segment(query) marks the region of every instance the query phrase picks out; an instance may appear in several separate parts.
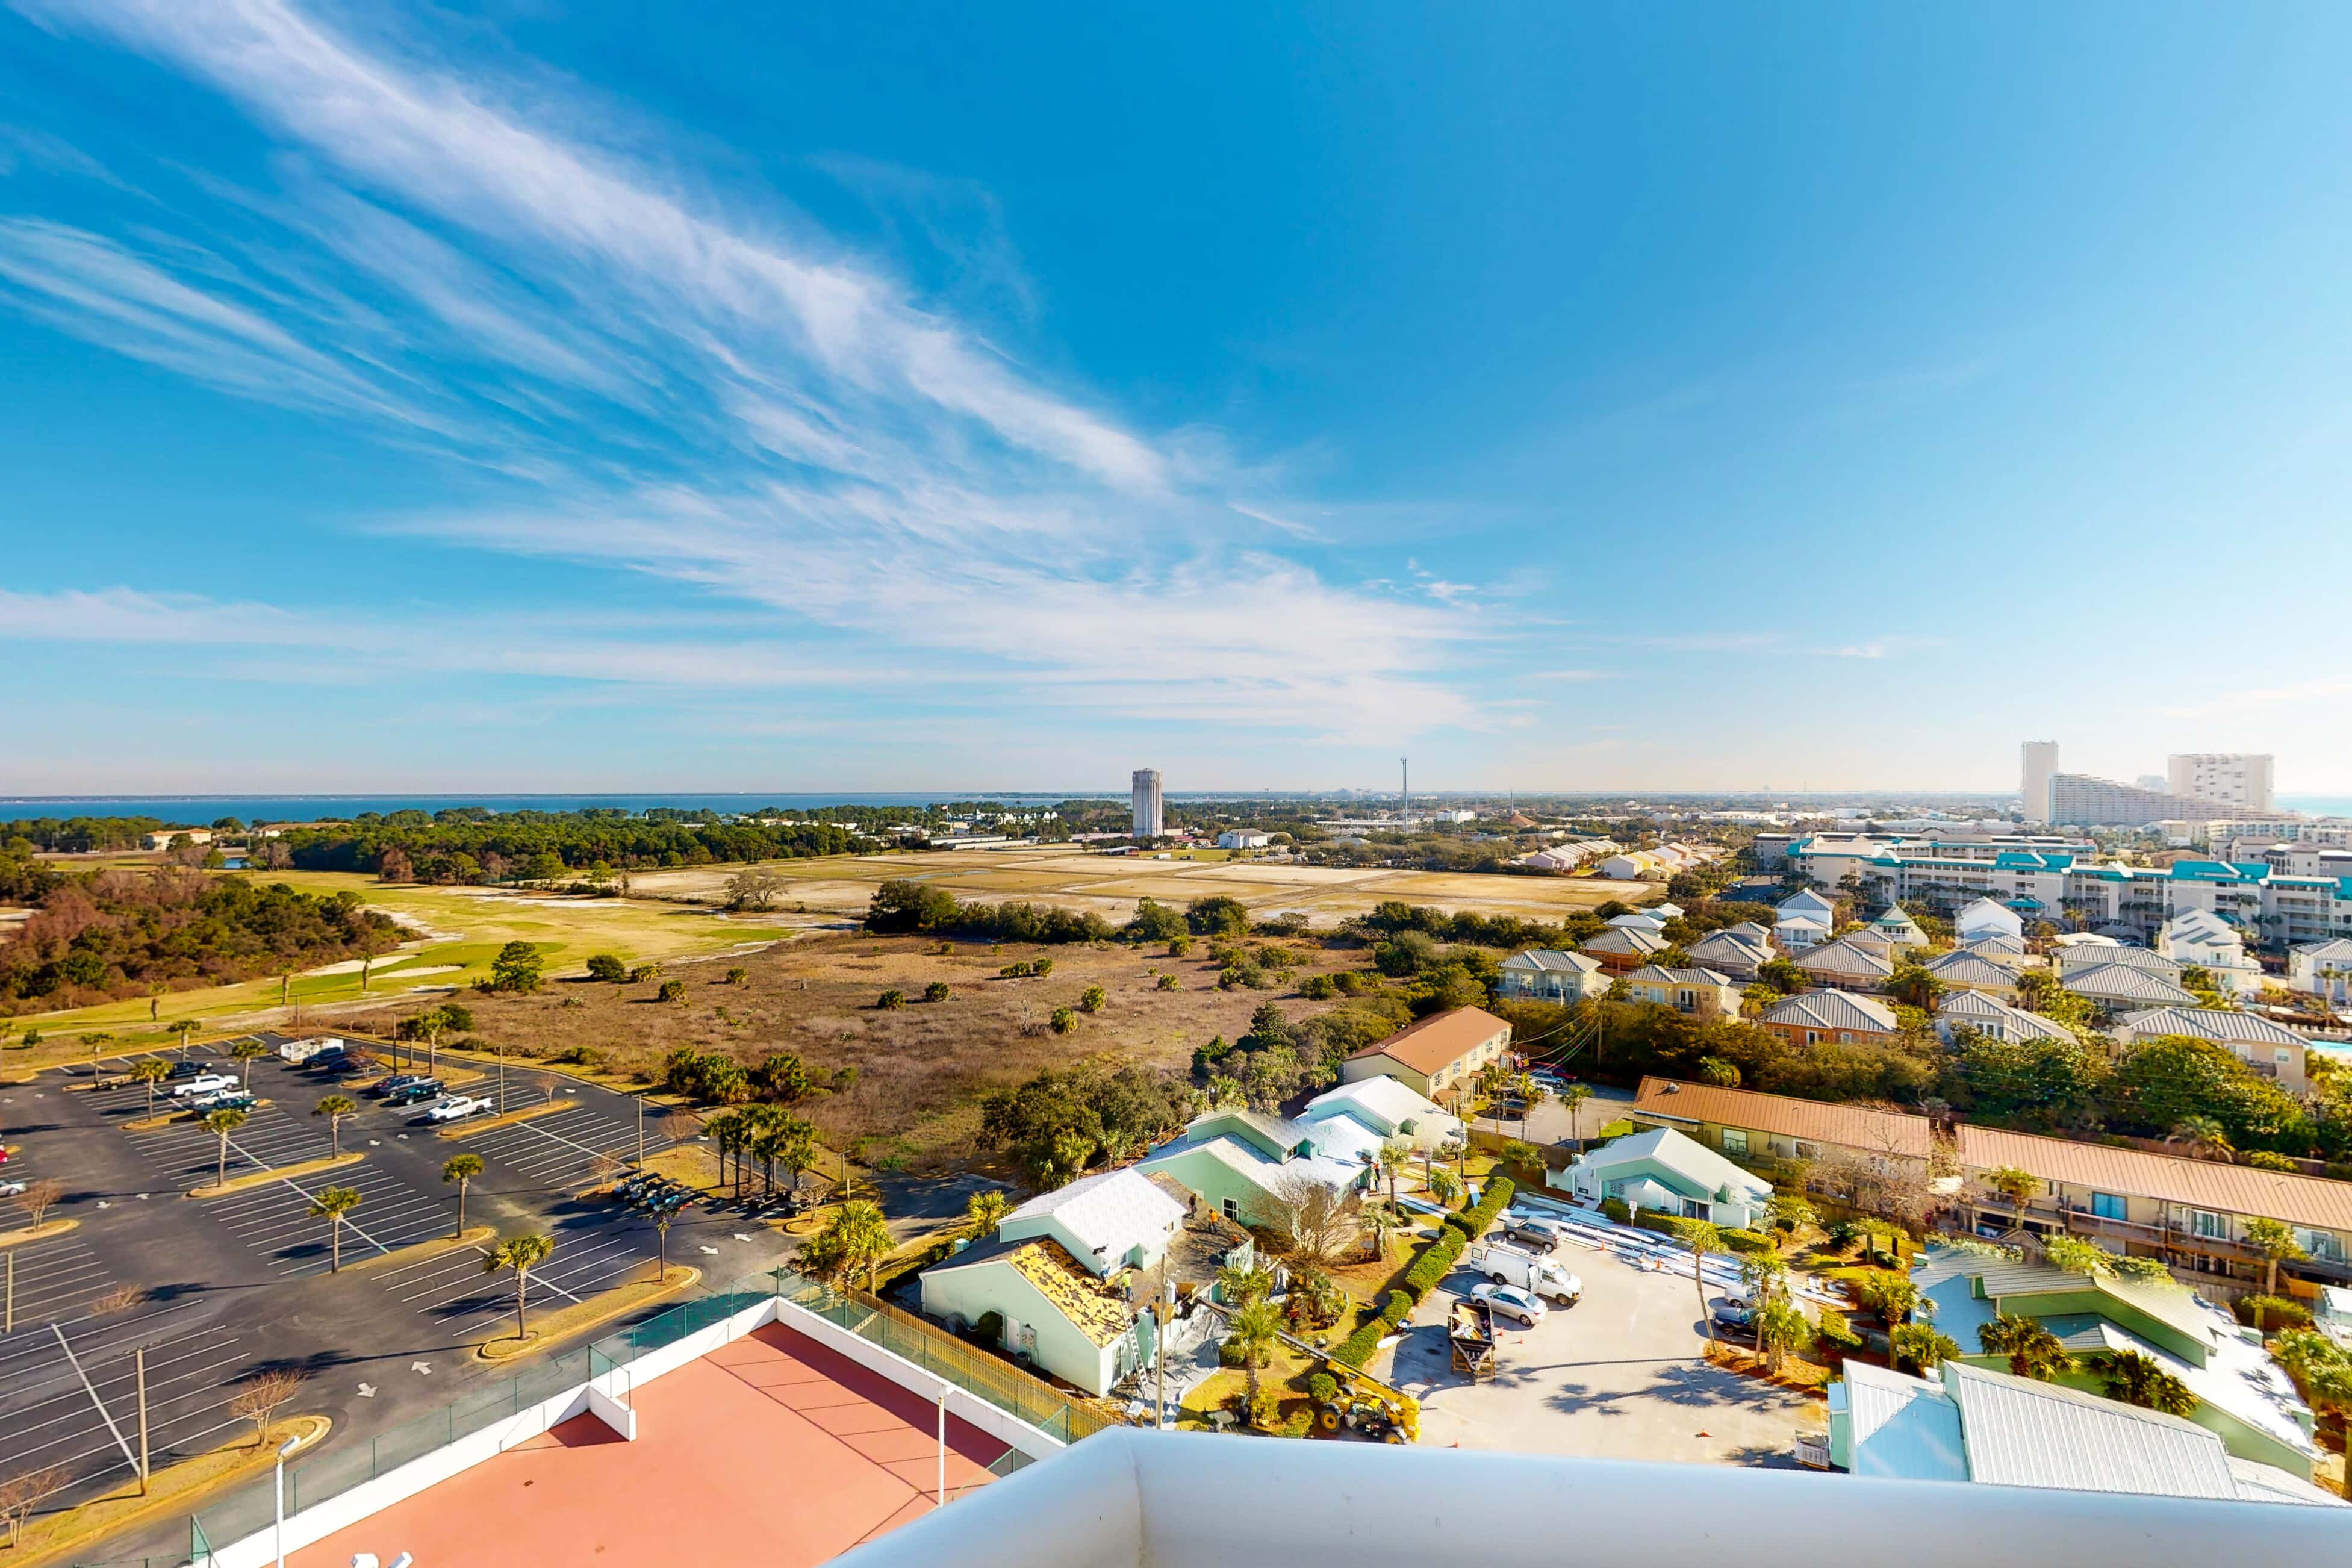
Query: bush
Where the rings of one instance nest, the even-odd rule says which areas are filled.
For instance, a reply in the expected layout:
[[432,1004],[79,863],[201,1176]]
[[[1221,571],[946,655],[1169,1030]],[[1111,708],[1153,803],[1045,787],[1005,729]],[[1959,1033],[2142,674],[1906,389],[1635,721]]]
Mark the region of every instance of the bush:
[[907,999],[903,989],[894,987],[882,990],[877,1000],[877,1008],[882,1010],[900,1010],[905,1007]]
[[1180,989],[1180,983],[1174,974],[1161,974],[1157,979],[1156,989],[1164,992],[1171,992]]
[[2300,1302],[2273,1296],[2254,1294],[2237,1299],[2231,1304],[2231,1310],[2242,1323],[2261,1326],[2266,1332],[2284,1329],[2311,1329],[2314,1320],[2312,1311]]
[[2267,1150],[2254,1150],[2246,1154],[2246,1163],[2252,1167],[2269,1171],[2298,1173],[2304,1169],[2297,1162],[2286,1155]]
[[1050,974],[1054,966],[1054,960],[1049,957],[1040,957],[1031,962],[1029,969],[1031,974],[1041,978]]
[[1191,936],[1178,936],[1169,942],[1167,949],[1168,956],[1180,959],[1186,957],[1192,950],[1193,944]]
[[951,994],[951,988],[946,981],[933,981],[927,985],[924,994],[924,1000],[928,1003],[938,1003],[949,1000]]
[[592,980],[619,984],[626,978],[627,970],[616,954],[598,953],[590,956],[586,962],[586,973]]
[[991,1310],[982,1314],[973,1325],[973,1336],[982,1342],[992,1346],[1000,1346],[1003,1343],[1004,1321],[1001,1312]]
[[1600,1206],[1605,1217],[1617,1224],[1623,1225],[1631,1222],[1631,1208],[1622,1198],[1612,1197],[1604,1197]]
[[1401,1285],[1416,1304],[1450,1272],[1467,1243],[1464,1233],[1448,1225],[1436,1240],[1429,1244],[1408,1268],[1402,1278]]
[[1314,1419],[1314,1409],[1310,1405],[1300,1408],[1282,1422],[1277,1435],[1284,1437],[1303,1439],[1310,1435]]
[[628,970],[626,979],[631,983],[643,983],[656,978],[659,973],[659,965],[656,963],[647,963],[635,966]]
[[1057,1035],[1067,1035],[1074,1031],[1077,1024],[1077,1016],[1075,1009],[1066,1006],[1055,1008],[1051,1015],[1050,1023],[1053,1032]]
[[1102,986],[1089,986],[1082,994],[1079,1005],[1080,1009],[1089,1014],[1097,1013],[1102,1010],[1107,1001],[1107,994]]
[[1306,977],[1297,987],[1301,995],[1308,1000],[1323,1001],[1334,999],[1339,994],[1339,987],[1333,977],[1328,974],[1316,974]]
[[1328,1404],[1337,1399],[1339,1387],[1337,1379],[1333,1374],[1324,1372],[1318,1372],[1310,1376],[1308,1383],[1308,1394],[1315,1402]]
[[669,980],[662,983],[657,993],[659,1001],[682,1003],[687,1000],[687,985],[682,980]]
[[1276,1431],[1280,1423],[1280,1394],[1274,1387],[1261,1387],[1249,1413],[1250,1424],[1262,1431]]
[[1739,1254],[1759,1254],[1775,1250],[1775,1245],[1771,1239],[1755,1230],[1741,1228],[1727,1228],[1723,1233],[1724,1245],[1728,1251]]
[[1634,1215],[1631,1223],[1636,1227],[1649,1230],[1671,1237],[1678,1236],[1674,1217],[1654,1210],[1644,1210]]
[[1032,965],[1025,962],[1017,962],[1003,967],[1000,971],[1000,977],[1011,979],[1024,978],[1029,977],[1033,973]]
[[1864,1346],[1864,1339],[1853,1330],[1845,1314],[1832,1308],[1821,1307],[1816,1326],[1819,1343],[1824,1353],[1824,1361],[1832,1367],[1839,1365],[1846,1355],[1861,1351]]
[[1381,1310],[1357,1329],[1333,1352],[1333,1359],[1353,1367],[1360,1368],[1377,1349],[1380,1340],[1385,1337],[1411,1312],[1413,1303],[1402,1290],[1391,1290],[1386,1298]]

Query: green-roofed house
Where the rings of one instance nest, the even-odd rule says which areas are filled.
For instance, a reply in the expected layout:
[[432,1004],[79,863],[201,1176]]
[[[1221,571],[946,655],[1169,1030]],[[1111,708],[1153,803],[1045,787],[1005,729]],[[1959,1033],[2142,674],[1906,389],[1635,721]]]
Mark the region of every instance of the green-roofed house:
[[[2086,1277],[2036,1261],[2013,1261],[1952,1247],[1932,1247],[1915,1265],[1914,1280],[1931,1305],[1934,1325],[1960,1345],[1966,1364],[2006,1371],[2007,1357],[1983,1353],[1978,1330],[2001,1314],[2038,1321],[2079,1358],[2129,1349],[2148,1356],[2190,1388],[2200,1404],[2189,1419],[2217,1435],[2228,1454],[2309,1479],[2315,1457],[2312,1412],[2260,1343],[2248,1341],[2230,1313],[2202,1303],[2184,1286],[2105,1275]],[[2062,1384],[2095,1393],[2103,1386],[2096,1372],[2085,1369],[2064,1375]]]

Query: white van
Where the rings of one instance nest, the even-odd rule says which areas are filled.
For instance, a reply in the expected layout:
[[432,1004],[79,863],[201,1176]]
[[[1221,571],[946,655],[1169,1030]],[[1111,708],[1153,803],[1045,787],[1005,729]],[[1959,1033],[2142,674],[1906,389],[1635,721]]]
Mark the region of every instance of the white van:
[[342,1052],[345,1043],[338,1037],[323,1037],[282,1042],[277,1048],[277,1054],[283,1059],[291,1063],[304,1063],[323,1051]]
[[1465,1254],[1465,1263],[1474,1271],[1492,1282],[1515,1286],[1562,1307],[1572,1306],[1581,1298],[1581,1279],[1560,1264],[1521,1248],[1497,1243],[1473,1245]]

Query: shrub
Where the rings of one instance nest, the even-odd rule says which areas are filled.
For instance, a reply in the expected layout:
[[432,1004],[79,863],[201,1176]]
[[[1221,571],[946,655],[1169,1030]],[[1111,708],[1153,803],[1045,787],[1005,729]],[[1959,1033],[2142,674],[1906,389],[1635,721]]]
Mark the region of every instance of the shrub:
[[1726,1249],[1738,1254],[1757,1254],[1774,1250],[1774,1244],[1770,1238],[1754,1230],[1742,1228],[1727,1228],[1722,1233]]
[[606,953],[590,955],[586,962],[586,971],[590,979],[603,982],[620,983],[626,977],[626,968],[616,955]]
[[1066,1035],[1074,1031],[1077,1024],[1077,1016],[1075,1009],[1066,1006],[1055,1008],[1051,1015],[1050,1025],[1053,1032],[1058,1035]]
[[1448,1225],[1438,1239],[1429,1244],[1407,1268],[1400,1281],[1403,1289],[1417,1304],[1446,1276],[1459,1258],[1467,1240],[1463,1232]]
[[973,1325],[973,1336],[982,1342],[992,1346],[1001,1346],[1003,1341],[1004,1321],[1000,1311],[991,1310],[982,1314]]
[[1279,1407],[1281,1399],[1276,1389],[1262,1386],[1249,1412],[1250,1424],[1262,1431],[1276,1431],[1280,1424]]
[[1028,962],[1018,962],[1003,967],[1000,971],[1000,977],[1013,979],[1030,977],[1033,973],[1033,966]]
[[900,1010],[906,1006],[906,995],[903,989],[894,987],[882,990],[877,1000],[877,1007],[881,1010]]
[[1168,956],[1180,959],[1187,956],[1192,948],[1192,939],[1188,936],[1178,936],[1169,942],[1167,951]]
[[1283,1421],[1278,1430],[1278,1436],[1288,1438],[1307,1438],[1311,1431],[1315,1414],[1311,1405],[1299,1407],[1291,1416]]
[[1338,986],[1332,976],[1326,974],[1314,974],[1303,980],[1298,987],[1300,994],[1307,999],[1319,1001],[1331,1000],[1338,995]]
[[2311,1329],[2314,1320],[2312,1311],[2299,1301],[2270,1295],[2255,1294],[2236,1299],[2231,1304],[2231,1310],[2242,1323],[2261,1327],[2267,1331],[2284,1329]]
[[2246,1163],[2254,1168],[2293,1173],[2300,1173],[2303,1167],[2291,1157],[2269,1150],[2254,1150],[2246,1154]]
[[1310,1376],[1308,1383],[1308,1394],[1316,1402],[1328,1404],[1338,1397],[1338,1381],[1333,1374],[1324,1372],[1318,1372]]
[[682,980],[669,980],[662,983],[657,993],[659,1001],[682,1003],[687,1000],[687,986]]
[[928,1003],[935,1003],[948,1001],[951,994],[951,988],[946,981],[933,981],[927,985],[924,994],[924,1000]]
[[626,978],[631,983],[643,983],[656,978],[659,973],[659,964],[648,963],[633,966],[627,973]]
[[1497,1214],[1509,1204],[1516,1192],[1513,1183],[1507,1178],[1496,1177],[1489,1181],[1478,1203],[1471,1207],[1446,1216],[1445,1224],[1459,1230],[1466,1240],[1475,1240],[1484,1234]]
[[1819,1343],[1824,1353],[1824,1361],[1832,1367],[1839,1365],[1847,1354],[1861,1351],[1864,1345],[1864,1338],[1853,1330],[1845,1314],[1832,1308],[1823,1307],[1819,1310],[1816,1327]]
[[1032,974],[1041,978],[1050,974],[1054,966],[1054,960],[1049,957],[1040,957],[1031,962],[1029,968]]
[[1614,1196],[1603,1198],[1600,1207],[1605,1217],[1619,1225],[1631,1223],[1631,1207],[1622,1200]]
[[1663,1235],[1675,1236],[1678,1234],[1675,1222],[1675,1216],[1668,1215],[1654,1210],[1644,1210],[1634,1215],[1631,1223],[1636,1227],[1647,1229]]
[[1082,994],[1079,1005],[1080,1009],[1089,1014],[1097,1013],[1102,1010],[1107,1001],[1107,994],[1102,986],[1089,986]]
[[725,984],[740,986],[748,983],[749,972],[747,968],[739,966],[730,968],[726,972]]
[[1180,983],[1174,974],[1161,974],[1157,979],[1156,989],[1165,992],[1171,992],[1180,989]]

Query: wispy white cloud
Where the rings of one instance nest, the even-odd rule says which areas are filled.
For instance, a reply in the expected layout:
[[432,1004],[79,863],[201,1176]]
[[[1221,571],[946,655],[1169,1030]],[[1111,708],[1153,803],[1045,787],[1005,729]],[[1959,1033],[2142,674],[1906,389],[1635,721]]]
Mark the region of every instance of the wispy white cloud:
[[[10,0],[51,28],[106,37],[156,58],[228,95],[293,153],[276,192],[234,194],[266,237],[141,243],[20,219],[0,226],[0,287],[23,311],[244,395],[294,402],[373,422],[380,432],[528,482],[520,500],[381,520],[380,525],[489,550],[593,563],[782,612],[779,635],[851,634],[877,657],[968,656],[962,675],[1159,719],[1181,715],[1397,730],[1475,719],[1445,674],[1463,648],[1494,638],[1498,617],[1466,615],[1474,586],[1430,580],[1411,592],[1335,582],[1233,521],[1243,516],[1304,545],[1323,540],[1200,430],[1155,438],[1061,387],[772,201],[702,199],[577,130],[595,116],[539,83],[530,92],[402,44],[337,31],[289,0]],[[926,191],[863,166],[844,171],[938,225],[974,200],[994,228],[978,242],[1002,266],[1010,243],[985,193]],[[161,607],[189,631],[217,608]]]

